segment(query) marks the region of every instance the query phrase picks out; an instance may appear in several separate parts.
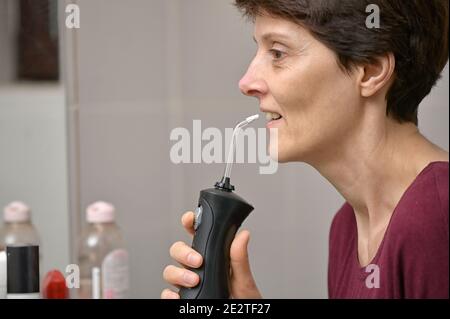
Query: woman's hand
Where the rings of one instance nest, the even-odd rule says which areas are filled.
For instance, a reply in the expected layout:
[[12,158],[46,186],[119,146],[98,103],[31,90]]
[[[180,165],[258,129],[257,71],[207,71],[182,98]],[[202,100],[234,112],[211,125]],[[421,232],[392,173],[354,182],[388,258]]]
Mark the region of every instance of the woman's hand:
[[[247,248],[250,237],[250,233],[244,229],[236,235],[231,245],[230,252],[230,272],[231,278],[230,283],[231,297],[237,299],[251,299],[262,298],[253,278],[250,267]],[[170,249],[170,256],[184,267],[170,265],[165,268],[163,274],[164,279],[170,284],[178,288],[183,287],[193,287],[199,284],[200,277],[195,273],[183,267],[200,268],[203,262],[202,256],[185,243],[180,241],[173,244]],[[184,214],[181,220],[184,227],[190,235],[194,236],[194,213],[189,211]],[[180,298],[178,293],[170,289],[164,289],[161,294],[161,298],[166,299],[176,299]]]

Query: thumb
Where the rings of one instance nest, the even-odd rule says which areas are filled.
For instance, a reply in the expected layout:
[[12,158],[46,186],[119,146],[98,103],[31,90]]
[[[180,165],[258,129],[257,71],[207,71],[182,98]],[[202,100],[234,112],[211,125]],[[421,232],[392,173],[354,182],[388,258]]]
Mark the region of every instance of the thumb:
[[251,272],[248,254],[248,245],[250,238],[250,234],[248,230],[243,230],[236,236],[231,245],[230,252],[231,280],[231,291],[233,298],[247,298],[245,299],[261,298],[261,297]]

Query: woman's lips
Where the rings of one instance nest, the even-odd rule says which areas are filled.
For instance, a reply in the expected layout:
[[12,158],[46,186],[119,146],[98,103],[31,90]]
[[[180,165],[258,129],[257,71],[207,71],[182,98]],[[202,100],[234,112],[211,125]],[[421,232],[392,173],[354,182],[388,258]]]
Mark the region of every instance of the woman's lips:
[[274,120],[269,120],[271,121],[267,122],[266,127],[269,128],[277,128],[281,126],[283,121],[284,121],[284,119],[282,116],[281,118]]

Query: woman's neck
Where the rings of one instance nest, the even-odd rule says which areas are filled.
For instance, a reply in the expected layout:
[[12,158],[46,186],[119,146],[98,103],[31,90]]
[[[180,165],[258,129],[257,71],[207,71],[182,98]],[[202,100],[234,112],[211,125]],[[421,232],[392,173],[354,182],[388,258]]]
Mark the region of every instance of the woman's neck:
[[328,179],[354,209],[358,228],[358,238],[359,244],[365,252],[364,262],[370,260],[383,236],[392,214],[403,194],[417,176],[430,162],[440,160],[448,160],[448,154],[429,141],[421,134],[413,123],[401,123],[386,117],[377,122],[372,119],[367,119],[366,123],[362,122],[359,129],[333,151],[333,157],[319,159],[309,164],[316,168],[324,178]]

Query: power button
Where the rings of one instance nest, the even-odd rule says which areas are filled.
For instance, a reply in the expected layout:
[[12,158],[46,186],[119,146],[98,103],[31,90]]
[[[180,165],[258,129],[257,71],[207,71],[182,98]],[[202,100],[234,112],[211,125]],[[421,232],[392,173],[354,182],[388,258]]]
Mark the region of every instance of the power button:
[[198,206],[195,210],[194,213],[195,214],[194,221],[194,230],[198,230],[197,229],[201,223],[202,213],[202,206]]

